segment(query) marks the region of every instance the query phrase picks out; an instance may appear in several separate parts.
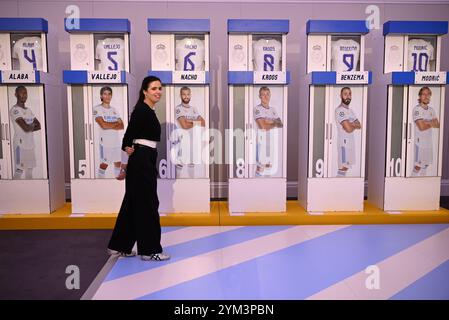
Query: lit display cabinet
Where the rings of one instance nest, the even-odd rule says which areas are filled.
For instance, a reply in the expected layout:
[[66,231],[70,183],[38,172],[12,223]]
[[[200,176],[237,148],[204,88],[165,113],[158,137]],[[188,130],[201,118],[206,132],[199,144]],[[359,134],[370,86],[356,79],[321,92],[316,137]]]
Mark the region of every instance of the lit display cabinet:
[[71,70],[63,71],[63,79],[67,87],[69,128],[71,191],[72,213],[113,213],[119,211],[125,188],[124,181],[119,181],[114,178],[119,174],[122,158],[121,144],[132,108],[137,100],[137,90],[134,78],[129,72],[129,44],[130,22],[126,19],[80,19],[80,26],[76,29],[68,29],[66,23],[66,30],[69,34],[71,53]]
[[372,137],[373,141],[378,147],[378,151],[370,155],[370,172],[368,201],[388,212],[439,210],[442,167],[445,97],[445,86],[448,82],[447,72],[440,70],[442,36],[448,33],[448,23],[436,21],[387,21],[383,27],[385,41],[384,62],[385,84],[387,89],[386,106],[372,122],[371,130],[383,133]]
[[151,57],[151,69],[148,74],[160,77],[164,88],[164,92],[161,100],[156,107],[156,113],[161,124],[162,132],[161,140],[158,146],[158,160],[159,174],[158,179],[159,209],[161,213],[210,213],[209,140],[209,89],[210,85],[209,64],[209,43],[210,23],[209,19],[148,19],[148,31],[150,35]]
[[289,20],[253,20],[229,19],[228,26],[229,69],[228,73],[229,99],[229,135],[227,139],[229,147],[229,189],[228,198],[229,210],[231,214],[250,212],[282,212],[286,210],[287,113],[288,89],[290,74],[286,69],[286,58],[287,36],[289,29]]
[[305,155],[299,163],[298,201],[308,212],[347,211],[363,211],[364,199],[365,159],[367,116],[367,90],[372,81],[372,73],[365,70],[364,62],[365,50],[365,35],[369,32],[364,21],[350,20],[308,20],[307,25],[307,79],[309,83],[309,104],[301,105],[299,135],[308,139],[300,139],[300,152]]
[[48,22],[40,18],[0,18],[0,120],[1,124],[0,155],[0,213],[51,213],[65,204],[63,147],[62,134],[62,111],[60,105],[60,88],[55,77],[48,73],[47,59],[50,52],[50,59],[54,57],[56,42],[49,46],[47,42]]

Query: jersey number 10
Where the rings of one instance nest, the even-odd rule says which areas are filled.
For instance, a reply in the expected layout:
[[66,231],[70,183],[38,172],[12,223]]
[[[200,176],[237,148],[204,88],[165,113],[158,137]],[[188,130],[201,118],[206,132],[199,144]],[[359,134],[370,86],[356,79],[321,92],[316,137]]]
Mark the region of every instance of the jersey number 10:
[[422,71],[427,71],[427,67],[429,58],[427,54],[428,53],[412,53],[413,63],[413,70],[411,71],[419,71],[424,72]]

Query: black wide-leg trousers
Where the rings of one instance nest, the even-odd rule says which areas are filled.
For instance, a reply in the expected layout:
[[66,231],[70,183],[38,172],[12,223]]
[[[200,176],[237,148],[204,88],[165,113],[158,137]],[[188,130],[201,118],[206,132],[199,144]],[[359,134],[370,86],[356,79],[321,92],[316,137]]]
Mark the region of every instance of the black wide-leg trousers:
[[159,214],[158,210],[159,206],[159,202],[157,194],[157,171],[156,166],[157,150],[146,146],[134,145],[135,150],[129,158],[126,177],[126,191],[108,247],[110,249],[127,253],[131,252],[135,242],[137,241],[137,249],[139,255],[148,255],[162,252],[162,248],[160,243],[161,237],[161,230]]

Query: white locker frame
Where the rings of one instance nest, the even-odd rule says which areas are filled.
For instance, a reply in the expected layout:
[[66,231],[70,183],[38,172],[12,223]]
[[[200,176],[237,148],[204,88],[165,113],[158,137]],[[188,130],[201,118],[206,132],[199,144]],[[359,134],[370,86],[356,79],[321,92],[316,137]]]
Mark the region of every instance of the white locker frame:
[[[435,71],[427,71],[430,72],[439,72],[441,63],[441,50],[442,36],[440,35],[425,34],[401,35],[394,34],[394,35],[385,35],[384,54],[384,73],[399,72],[406,72],[408,68],[408,43],[409,37],[417,38],[422,37],[427,37],[432,36],[436,37],[435,65]],[[401,61],[399,61],[397,65],[395,65],[386,60],[388,50],[394,43],[400,50]]]
[[[130,65],[129,42],[129,33],[107,32],[101,32],[97,31],[92,33],[70,33],[69,37],[70,39],[70,48],[71,66],[71,70],[81,70],[96,71],[103,72],[99,70],[95,70],[95,51],[96,47],[95,40],[95,35],[107,35],[113,37],[118,35],[123,37],[125,45],[124,52],[124,59],[125,63],[124,66],[125,70],[116,70],[119,71],[123,71],[130,72]],[[74,56],[76,43],[77,45],[81,42],[86,46],[86,50],[88,51],[90,59],[87,61],[85,66],[78,64]]]
[[[174,89],[175,87],[184,86],[181,84],[171,84],[165,87],[166,103],[165,107],[166,109],[166,115],[167,121],[166,132],[167,142],[166,140],[167,154],[167,159],[160,159],[158,166],[160,169],[162,161],[166,161],[168,170],[166,175],[162,178],[162,174],[160,179],[176,179],[176,172],[175,165],[172,161],[171,152],[171,147],[173,146],[173,142],[171,141],[170,137],[172,133],[176,128],[175,122],[176,122],[173,106],[175,105],[176,98],[180,91]],[[205,112],[204,117],[205,122],[207,125],[206,129],[209,130],[209,102],[210,104],[209,95],[209,86],[204,86],[204,108]],[[199,179],[209,179],[210,175],[209,168],[206,171],[206,176]],[[209,157],[204,165],[209,166]],[[206,148],[207,148],[207,154],[209,154],[209,143]],[[191,87],[199,85],[197,85],[187,85]],[[190,179],[188,178],[178,178],[181,179]],[[202,153],[205,153],[204,148]]]
[[[274,83],[228,84],[229,104],[229,135],[227,139],[229,147],[228,168],[229,177],[228,182],[228,201],[230,214],[242,214],[246,212],[286,212],[287,193],[287,164],[288,92],[288,83]],[[276,87],[282,87],[283,96],[282,115],[283,126],[282,141],[282,173],[280,177],[255,177],[253,171],[255,163],[255,138],[256,131],[253,124],[254,92],[259,86]],[[255,32],[229,33],[228,38],[228,45],[229,71],[247,71],[257,73],[271,73],[269,72],[254,71],[253,52],[253,36],[267,36],[280,36],[282,40],[282,49],[280,73],[287,73],[286,66],[287,51],[286,46],[287,33],[265,32]],[[242,128],[244,132],[244,173],[242,177],[238,176],[234,169],[235,161],[241,159],[234,159],[234,107],[233,103],[234,87],[244,87],[244,128]],[[239,65],[232,62],[231,49],[235,44],[242,44],[246,58],[243,63]],[[264,194],[264,201],[260,201],[259,194]],[[251,193],[245,192],[252,189]]]
[[[194,37],[199,35],[204,36],[204,46],[205,50],[204,63],[204,71],[209,71],[209,52],[210,54],[209,45],[210,40],[208,32],[207,34],[199,33],[194,33],[176,32],[172,34],[158,33],[151,34],[150,40],[151,54],[151,70],[156,71],[175,71],[176,63],[176,37],[184,35],[185,36],[190,36]],[[156,64],[157,58],[155,57],[156,47],[161,44],[165,45],[168,49],[169,60],[167,65]]]
[[[11,35],[15,35],[19,34],[22,35],[26,35],[27,33],[35,35],[39,33],[41,41],[42,59],[42,68],[37,71],[48,72],[48,64],[47,41],[47,34],[44,32],[34,32],[30,31],[26,32],[16,31],[18,32],[12,32],[8,33],[4,32],[0,32],[0,46],[6,48],[5,53],[3,60],[5,64],[0,64],[0,70],[12,70],[13,62],[13,57],[12,52],[13,48],[11,46]],[[21,71],[19,68],[14,71]]]
[[10,34],[8,33],[0,33],[0,47],[4,49],[3,52],[4,53],[3,58],[0,62],[0,70],[11,70],[12,68],[11,43],[10,45]]
[[389,170],[395,170],[395,168],[390,169],[391,163],[391,125],[392,93],[393,85],[389,85],[388,91],[387,132],[384,187],[383,207],[382,209],[388,212],[399,213],[403,211],[424,211],[439,210],[439,202],[442,170],[444,121],[444,108],[445,86],[432,85],[440,88],[440,104],[441,108],[439,117],[440,123],[438,161],[437,176],[411,177],[408,173],[410,164],[409,145],[413,146],[413,135],[409,134],[413,125],[411,118],[410,90],[408,85],[403,85],[403,110],[402,145],[401,156],[402,156],[400,176],[391,176]]
[[[393,163],[393,169],[391,166],[392,162],[391,155],[391,147],[392,107],[392,97],[393,85],[388,86],[388,102],[387,137],[386,162],[386,178],[391,177],[413,178],[410,175],[411,167],[409,159],[413,157],[408,156],[413,146],[414,137],[412,128],[414,124],[412,118],[412,114],[411,109],[414,105],[409,103],[412,101],[411,93],[409,89],[410,86],[403,86],[403,105],[402,138],[401,161],[400,171],[399,175],[390,175],[390,170],[395,170],[395,166],[397,165],[397,158]],[[440,95],[440,109],[439,120],[440,124],[439,137],[438,161],[437,176],[442,176],[443,136],[444,130],[444,104],[445,86],[438,86],[441,90]],[[431,88],[436,86],[434,85],[430,85]]]
[[[330,103],[332,92],[337,85],[323,85],[325,88],[325,117],[326,119],[324,136],[325,138],[323,168],[323,177],[313,177],[313,168],[316,164],[313,163],[313,134],[309,134],[309,144],[308,167],[308,178],[330,178],[330,173],[332,168],[328,160],[333,159],[332,155],[333,151],[330,146],[335,139],[333,137],[333,127],[334,121],[332,120],[333,114],[330,109],[334,107]],[[367,86],[361,85],[355,85],[363,88],[362,126],[361,143],[361,171],[359,177],[364,178],[365,176],[365,169],[366,165],[365,161],[366,141],[367,106]],[[314,125],[314,114],[313,109],[314,103],[313,99],[310,99],[309,104],[310,111],[309,118],[309,131],[313,133]],[[315,85],[310,85],[310,97],[314,97]],[[347,178],[337,178],[340,179],[351,179],[354,177],[349,177]]]
[[[69,133],[70,159],[70,170],[72,198],[72,213],[113,213],[119,211],[124,191],[124,182],[111,178],[100,179],[95,177],[94,134],[94,123],[92,117],[93,104],[92,102],[93,86],[97,86],[102,84],[79,84],[83,91],[85,146],[86,155],[85,164],[88,175],[83,177],[76,177],[74,173],[79,171],[79,164],[75,169],[74,156],[74,140],[72,92],[72,85],[67,85]],[[122,86],[124,90],[123,99],[123,105],[128,107],[123,108],[124,131],[128,124],[129,115],[129,107],[128,103],[129,97],[129,84],[115,84],[111,83],[112,86]]]
[[[408,39],[413,38],[427,38],[431,37],[436,39],[434,70],[422,73],[430,75],[440,73],[441,63],[441,56],[442,36],[448,33],[447,22],[441,21],[410,21],[389,21],[384,24],[385,45],[384,50],[384,69],[386,88],[386,108],[376,115],[377,122],[372,123],[371,130],[385,130],[385,141],[380,141],[381,148],[385,147],[385,153],[371,154],[370,159],[369,201],[374,203],[378,207],[389,213],[400,213],[406,211],[420,212],[424,214],[434,210],[439,210],[439,205],[441,185],[443,147],[444,119],[444,112],[445,84],[439,83],[423,83],[419,76],[420,72],[408,71]],[[413,166],[413,154],[410,149],[414,146],[412,110],[416,97],[411,96],[411,88],[424,86],[440,89],[440,111],[439,116],[440,128],[439,132],[438,159],[433,159],[438,162],[435,176],[423,176],[413,177],[409,174]],[[401,156],[400,169],[398,159],[391,159],[392,136],[393,92],[395,90],[402,90],[402,106],[394,106],[402,108]],[[401,51],[398,55],[401,59],[397,64],[387,59],[393,44]],[[409,76],[410,73],[415,78],[404,81],[396,79],[392,76]],[[380,121],[386,118],[387,124],[383,129]],[[381,160],[386,161],[381,165],[376,164]],[[418,24],[422,31],[422,34],[418,28]],[[379,147],[377,151],[383,151]],[[400,101],[396,99],[396,104]]]
[[[311,34],[307,36],[307,73],[318,71],[331,71],[332,49],[332,37],[336,36],[349,37],[360,37],[360,49],[359,60],[360,70],[356,71],[365,71],[365,57],[364,59],[365,51],[365,35],[361,34],[356,34],[347,33],[343,34]],[[313,60],[311,56],[312,51],[308,49],[316,45],[320,45],[324,49],[323,52],[323,64],[313,63]]]
[[[183,73],[188,74],[196,73],[200,79],[209,72],[210,52],[210,31],[189,31],[187,26],[183,26],[177,31],[173,29],[171,24],[180,25],[178,21],[169,21],[173,19],[154,19],[158,20],[167,20],[162,22],[163,27],[159,26],[155,29],[149,28],[152,23],[148,18],[148,30],[150,34],[151,62],[151,72],[171,73],[172,82],[164,84],[165,106],[158,106],[165,108],[166,126],[165,130],[166,136],[166,159],[159,159],[158,167],[159,175],[158,181],[159,207],[159,212],[163,214],[178,213],[210,213],[210,174],[209,157],[205,165],[206,176],[202,178],[176,178],[176,168],[171,158],[172,141],[170,136],[176,127],[174,110],[179,92],[174,89],[183,86],[195,87],[204,86],[205,113],[203,117],[206,123],[206,129],[209,130],[210,83],[179,81],[178,76]],[[178,36],[204,37],[204,46],[205,50],[204,61],[204,71],[186,71],[176,70],[176,40]],[[157,63],[158,60],[155,55],[157,46],[163,44],[167,52],[168,60],[163,63]],[[196,19],[186,19],[190,21],[186,24],[195,23]],[[165,174],[160,174],[165,164],[166,170]],[[205,27],[201,21],[201,28]]]
[[342,211],[363,211],[364,187],[366,148],[367,126],[367,85],[355,85],[363,88],[363,107],[361,141],[361,158],[360,176],[354,177],[331,177],[330,172],[332,165],[328,163],[332,159],[332,150],[331,146],[333,139],[332,129],[333,125],[331,107],[330,103],[333,87],[338,85],[323,85],[325,88],[325,116],[326,120],[324,128],[324,143],[323,176],[317,177],[313,175],[313,166],[317,165],[313,162],[313,157],[314,107],[314,95],[315,85],[310,85],[309,114],[309,125],[308,152],[307,197],[305,205],[308,212]]
[[[60,151],[62,147],[60,113],[59,88],[56,84],[56,80],[50,76],[40,71],[35,71],[40,73],[40,78],[45,81],[41,83],[3,83],[0,87],[0,100],[2,101],[1,114],[2,144],[4,169],[2,173],[6,171],[5,178],[0,179],[0,187],[2,191],[0,195],[0,214],[50,214],[63,205],[65,201],[64,190],[63,159]],[[12,127],[10,122],[9,111],[8,88],[17,86],[24,85],[28,87],[37,87],[40,102],[39,119],[41,126],[40,134],[41,142],[42,178],[32,179],[13,179],[14,166],[12,162],[13,158],[11,147],[13,137],[11,133]],[[25,195],[27,201],[22,200]]]
[[[0,176],[2,180],[11,180],[12,178],[11,140],[10,132],[9,113],[8,107],[9,107],[7,91],[7,85],[3,86],[0,86],[0,103],[1,101],[0,110],[1,130],[0,134],[2,143],[2,154],[3,156],[0,160]],[[8,106],[5,108],[1,107],[1,105]]]
[[[255,85],[252,86],[244,85],[245,93],[245,126],[244,130],[245,144],[245,158],[244,167],[245,168],[243,177],[236,177],[233,166],[234,166],[234,146],[233,131],[229,132],[229,178],[241,179],[256,178],[250,175],[250,167],[255,164],[254,153],[252,151],[254,147],[256,138],[255,135],[255,129],[253,125],[253,121],[251,115],[253,114],[254,102],[253,100]],[[283,127],[282,152],[282,177],[275,177],[257,178],[258,180],[267,179],[286,178],[287,164],[287,142],[286,133],[287,123],[288,87],[285,85],[270,85],[273,86],[283,86],[283,114],[282,121],[284,125]],[[229,124],[230,128],[234,128],[234,109],[232,101],[230,101],[231,107],[229,110],[229,118],[230,116]],[[229,96],[233,97],[234,85],[229,85]]]
[[[12,180],[14,167],[13,162],[13,158],[11,150],[13,138],[11,131],[13,127],[9,120],[10,119],[9,110],[10,106],[7,93],[9,87],[15,87],[20,84],[15,85],[11,83],[0,86],[0,91],[7,91],[0,93],[0,100],[3,93],[6,94],[6,104],[3,108],[0,104],[2,137],[6,137],[9,145],[9,152],[3,153],[7,155],[7,159],[1,159],[10,164],[5,166],[10,173],[5,174],[7,178],[2,180]],[[44,85],[40,84],[25,84],[29,87],[38,87],[39,98],[40,102],[39,104],[40,108],[39,111],[40,119],[38,119],[41,125],[41,129],[39,131],[40,138],[42,142],[41,144],[42,164],[42,171],[43,178],[30,180],[47,180],[48,178],[47,156],[46,137],[46,116],[44,92]],[[2,90],[3,88],[7,90]]]

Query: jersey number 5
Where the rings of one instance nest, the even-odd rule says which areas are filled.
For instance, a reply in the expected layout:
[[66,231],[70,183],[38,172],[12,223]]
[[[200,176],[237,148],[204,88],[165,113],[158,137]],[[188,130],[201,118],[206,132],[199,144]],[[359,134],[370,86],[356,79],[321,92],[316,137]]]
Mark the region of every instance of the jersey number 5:
[[117,55],[117,52],[115,51],[111,51],[107,53],[108,59],[113,65],[112,67],[110,66],[108,66],[108,70],[113,71],[117,71],[118,69],[118,64],[116,60],[112,57]]

